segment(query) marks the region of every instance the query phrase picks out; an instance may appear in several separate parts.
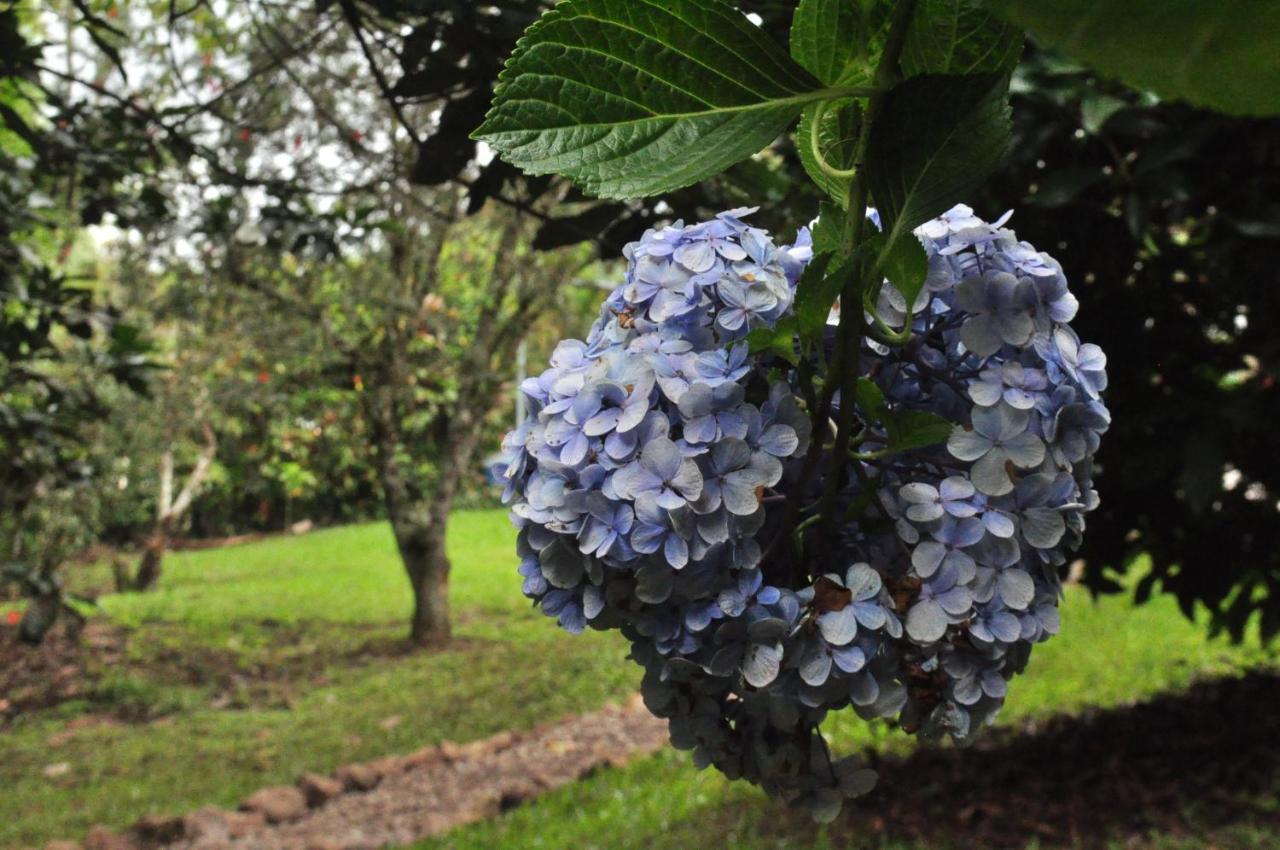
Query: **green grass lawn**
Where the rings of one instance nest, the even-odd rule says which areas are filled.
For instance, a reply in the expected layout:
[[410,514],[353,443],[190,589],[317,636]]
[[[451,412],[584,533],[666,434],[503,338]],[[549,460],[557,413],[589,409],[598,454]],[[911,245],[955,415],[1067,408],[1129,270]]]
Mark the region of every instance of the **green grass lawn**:
[[[409,594],[388,527],[376,523],[169,557],[156,593],[104,597],[102,606],[113,621],[132,630],[127,656],[78,700],[26,716],[5,732],[0,772],[0,846],[38,845],[52,838],[79,837],[91,823],[123,826],[148,813],[176,813],[207,805],[232,806],[259,786],[292,781],[298,773],[410,750],[443,739],[465,740],[592,709],[635,688],[640,672],[624,661],[625,643],[615,635],[566,636],[521,597],[512,554],[513,534],[502,510],[457,513],[450,529],[456,644],[445,651],[406,654],[395,649],[409,613]],[[692,770],[686,754],[665,752],[621,770],[606,771],[492,822],[458,831],[423,848],[683,848],[689,845],[817,849],[827,846],[822,829],[757,839],[758,828],[777,812],[755,789]],[[1168,599],[1133,610],[1119,597],[1093,602],[1083,591],[1071,590],[1064,612],[1064,634],[1036,651],[1028,673],[1014,683],[1002,722],[1017,723],[1092,706],[1114,705],[1185,685],[1198,676],[1228,674],[1262,660],[1261,650],[1205,640],[1203,629],[1185,621]],[[900,752],[912,745],[896,733],[841,717],[829,723],[832,740],[846,750],[870,744]],[[152,718],[143,723],[85,724],[83,715],[121,713]],[[44,768],[64,762],[66,774],[46,779]],[[222,670],[217,677],[191,675],[207,668]],[[1184,844],[1161,844],[1159,850],[1184,850]]]
[[[107,673],[88,698],[28,716],[0,735],[4,755],[0,767],[0,846],[39,844],[53,838],[78,837],[93,823],[125,825],[148,813],[177,813],[209,804],[232,806],[259,786],[292,781],[303,770],[330,771],[341,763],[408,751],[443,739],[466,740],[596,707],[635,689],[639,672],[623,661],[626,645],[614,635],[591,634],[576,638],[562,633],[522,598],[512,559],[513,535],[504,511],[459,512],[452,521],[449,544],[454,566],[452,593],[458,644],[445,651],[403,654],[394,641],[406,631],[410,597],[389,529],[385,524],[362,525],[220,549],[170,555],[160,587],[154,594],[107,596],[100,603],[114,621],[136,629],[123,669]],[[155,672],[159,658],[167,669],[181,670],[184,657],[192,666],[216,662],[249,681],[244,699],[218,708],[210,686]],[[48,743],[79,715],[118,708],[117,702],[134,712],[151,707],[160,717],[144,724],[89,725],[73,730],[53,748]],[[300,671],[275,677],[256,694],[251,681],[273,666]],[[42,769],[63,762],[71,767],[63,777],[47,779]]]

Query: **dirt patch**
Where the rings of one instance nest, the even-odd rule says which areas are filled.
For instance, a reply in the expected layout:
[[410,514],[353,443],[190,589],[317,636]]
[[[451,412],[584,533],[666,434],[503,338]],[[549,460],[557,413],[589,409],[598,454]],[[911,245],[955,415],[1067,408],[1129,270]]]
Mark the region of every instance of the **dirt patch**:
[[119,664],[123,657],[127,640],[125,631],[100,621],[91,621],[81,630],[58,627],[52,631],[41,645],[33,647],[19,641],[17,625],[0,624],[0,729],[19,714],[52,707],[69,700],[83,698],[92,691],[92,684],[103,667]]
[[[878,766],[881,777],[875,792],[851,804],[830,829],[832,846],[878,846],[883,838],[941,848],[1022,848],[1037,838],[1043,847],[1069,847],[1084,850],[1117,846],[1153,833],[1192,836],[1240,822],[1280,829],[1280,807],[1259,807],[1258,800],[1276,800],[1280,782],[1280,672],[1255,672],[1243,677],[1202,682],[1186,692],[1119,709],[1090,711],[1081,717],[1061,717],[1018,731],[994,730],[970,749],[924,748],[903,759],[886,760]],[[780,809],[760,830],[770,834],[804,836],[814,829],[798,815]],[[720,816],[733,822],[736,813],[727,811]]]
[[663,747],[667,738],[666,722],[652,716],[636,698],[625,707],[610,705],[598,711],[518,734],[509,732],[463,745],[446,742],[409,755],[344,766],[329,776],[303,775],[297,785],[261,789],[246,799],[237,812],[206,808],[182,817],[144,819],[122,836],[96,828],[87,844],[106,847],[190,850],[360,850],[404,845],[495,815],[606,766],[617,766]]
[[[85,700],[93,710],[123,722],[145,722],[181,708],[180,689],[204,691],[194,697],[216,709],[287,708],[307,687],[325,684],[332,668],[354,668],[431,651],[387,635],[387,627],[373,624],[343,625],[339,645],[327,645],[310,624],[257,623],[257,627],[268,634],[268,645],[245,651],[190,642],[182,625],[151,623],[138,630],[123,629],[102,618],[94,618],[80,631],[58,626],[35,648],[18,641],[15,626],[0,622],[0,730],[20,715],[48,709],[73,700]],[[444,650],[470,651],[479,640],[454,640]]]

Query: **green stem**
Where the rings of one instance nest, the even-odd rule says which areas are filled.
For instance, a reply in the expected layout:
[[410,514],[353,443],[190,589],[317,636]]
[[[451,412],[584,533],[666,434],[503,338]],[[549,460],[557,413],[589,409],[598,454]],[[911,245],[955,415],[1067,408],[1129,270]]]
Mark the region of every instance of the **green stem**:
[[[823,385],[820,399],[811,411],[812,437],[795,489],[788,497],[779,535],[765,552],[766,557],[780,539],[792,541],[790,586],[801,587],[808,583],[809,575],[804,563],[799,533],[832,512],[827,509],[838,489],[843,467],[828,477],[826,490],[816,505],[804,506],[800,503],[818,466],[826,446],[824,436],[828,415],[837,387],[842,389],[842,398],[850,400],[854,397],[863,319],[859,294],[866,271],[855,267],[841,290],[841,314],[838,341],[831,364],[831,372]],[[861,170],[871,127],[883,104],[885,95],[898,77],[897,65],[917,0],[898,0],[888,37],[871,87],[852,87],[827,89],[821,101],[868,96],[869,102],[856,144],[846,229],[839,253],[841,258],[847,260],[861,240],[868,192]],[[853,404],[846,401],[842,406],[833,458],[843,458],[848,451]],[[788,539],[786,530],[800,513],[807,513],[819,505],[823,506],[822,510],[805,518]]]
[[[862,168],[872,129],[883,107],[886,95],[898,77],[898,63],[917,0],[900,0],[895,7],[888,36],[873,81],[877,93],[871,96],[860,130],[854,160],[857,173],[850,185],[845,237],[840,248],[841,257],[847,260],[861,243],[866,217],[868,190]],[[839,384],[841,395],[836,436],[832,451],[833,458],[844,459],[848,452],[854,413],[854,400],[858,366],[858,356],[864,331],[864,313],[861,294],[868,284],[868,271],[860,267],[841,290],[841,311],[837,345],[841,370],[838,381],[830,381],[830,392]],[[845,469],[842,463],[839,468],[831,470],[826,482],[820,513],[828,517],[827,527],[828,535],[834,533],[834,501],[846,481]]]
[[834,179],[850,179],[856,176],[857,172],[856,166],[844,170],[831,165],[826,159],[820,147],[821,124],[829,108],[834,101],[830,100],[825,100],[818,103],[810,124],[809,140],[811,152],[817,166],[825,174]]
[[904,327],[898,331],[891,327],[876,313],[875,306],[872,301],[872,289],[864,289],[863,298],[864,312],[872,318],[872,327],[868,329],[871,336],[881,343],[892,346],[903,345],[910,341],[912,334],[912,327],[914,316],[909,306]]
[[797,525],[793,532],[794,545],[797,551],[802,553],[803,549],[803,540],[802,538],[804,530],[822,520],[822,514],[814,514]]

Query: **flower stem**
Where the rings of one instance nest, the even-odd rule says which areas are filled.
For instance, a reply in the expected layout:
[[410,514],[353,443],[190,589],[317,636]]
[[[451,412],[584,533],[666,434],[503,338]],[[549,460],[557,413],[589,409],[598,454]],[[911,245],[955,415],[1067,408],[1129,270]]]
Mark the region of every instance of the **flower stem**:
[[[799,532],[826,517],[826,536],[834,537],[834,498],[843,484],[853,416],[853,401],[864,320],[860,294],[868,274],[863,262],[848,263],[862,239],[868,194],[862,167],[873,124],[883,105],[886,94],[898,78],[898,63],[917,0],[899,0],[894,11],[890,30],[877,67],[855,149],[845,230],[836,262],[832,263],[833,274],[849,266],[848,277],[841,289],[838,336],[827,377],[816,405],[811,405],[811,441],[795,487],[790,491],[779,532],[761,556],[767,559],[781,540],[790,540],[790,562],[778,577],[780,582],[797,588],[806,586],[811,578],[805,562]],[[842,401],[831,458],[838,466],[827,476],[825,492],[814,505],[802,506],[827,444],[823,435],[836,390],[840,388]],[[801,513],[808,514],[789,536],[787,530]],[[856,96],[847,92],[842,97]]]
[[809,141],[811,153],[819,169],[828,176],[834,179],[849,179],[855,177],[857,173],[856,166],[845,169],[841,169],[831,165],[826,159],[821,149],[820,140],[822,122],[833,100],[820,101],[815,110],[810,124]]
[[[832,395],[838,383],[841,395],[836,436],[831,455],[840,466],[829,474],[819,512],[827,517],[826,530],[828,540],[835,535],[834,505],[837,494],[846,482],[845,465],[853,423],[855,387],[858,374],[858,356],[864,331],[864,314],[861,295],[869,283],[869,272],[874,271],[875,265],[855,264],[856,273],[845,282],[841,292],[841,311],[837,345],[839,368],[838,381],[830,381],[828,395]],[[862,242],[867,210],[868,189],[862,167],[872,129],[883,107],[886,95],[899,76],[898,63],[917,0],[899,0],[895,7],[888,36],[874,76],[877,93],[871,96],[861,128],[854,158],[855,175],[850,185],[845,232],[840,249],[841,259],[849,259]]]

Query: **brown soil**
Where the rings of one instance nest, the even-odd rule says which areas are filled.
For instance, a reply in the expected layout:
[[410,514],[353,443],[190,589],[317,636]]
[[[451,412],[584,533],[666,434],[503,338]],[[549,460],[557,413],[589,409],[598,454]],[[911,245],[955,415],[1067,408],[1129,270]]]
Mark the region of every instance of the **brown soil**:
[[18,642],[16,627],[8,624],[0,625],[0,729],[19,714],[54,706],[66,701],[85,697],[95,676],[92,671],[121,662],[126,641],[123,630],[99,621],[90,621],[82,630],[55,628],[41,645],[34,647]]
[[[204,688],[212,708],[288,707],[296,691],[321,683],[332,666],[355,667],[424,651],[404,640],[385,636],[385,627],[358,625],[343,626],[345,632],[369,632],[369,638],[352,640],[339,647],[316,646],[314,632],[306,625],[258,624],[271,633],[270,645],[250,654],[184,642],[182,628],[153,623],[138,632],[119,627],[102,618],[93,618],[80,630],[57,626],[38,647],[19,642],[16,627],[0,621],[0,731],[20,715],[54,707],[72,700],[85,700],[101,715],[123,722],[145,722],[165,713],[166,707],[117,700],[101,687],[104,677],[132,677],[151,686],[176,686]],[[454,641],[449,649],[465,648],[467,641]]]

